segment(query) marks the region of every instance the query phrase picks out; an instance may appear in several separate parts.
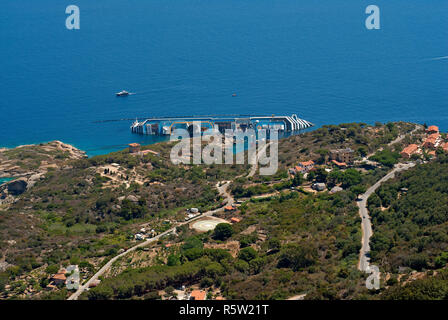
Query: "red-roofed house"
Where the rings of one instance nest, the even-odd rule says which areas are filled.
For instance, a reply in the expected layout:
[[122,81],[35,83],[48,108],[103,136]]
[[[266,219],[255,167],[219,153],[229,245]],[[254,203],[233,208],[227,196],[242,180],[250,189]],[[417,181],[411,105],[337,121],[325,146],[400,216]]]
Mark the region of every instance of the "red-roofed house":
[[295,173],[300,173],[304,174],[305,173],[305,169],[301,167],[297,166],[295,166],[294,171],[295,169]]
[[312,169],[313,169],[315,164],[314,163],[312,160],[308,160],[310,161],[300,162],[296,168],[296,171],[304,173],[308,172]]
[[448,142],[444,142],[446,143],[442,144],[442,149],[446,152],[448,152]]
[[416,153],[418,149],[418,145],[414,144],[411,144],[409,145],[403,149],[404,150],[400,153],[402,157],[408,159],[410,158],[412,154]]
[[241,219],[234,217],[233,217],[230,219],[232,223],[238,223],[242,220]]
[[132,153],[138,153],[140,150],[141,145],[137,143],[133,143],[129,144],[129,152]]
[[433,150],[429,152],[428,151],[428,155],[432,157],[435,157],[436,155],[436,151]]
[[423,144],[423,147],[429,149],[435,148],[439,139],[440,135],[439,133],[435,133],[428,136],[428,137]]
[[65,275],[66,271],[65,269],[61,269],[54,275],[53,275],[51,279],[54,284],[56,285],[61,284],[65,284],[65,283],[67,279]]
[[190,295],[190,300],[206,300],[206,292],[203,290],[193,290]]
[[439,133],[439,128],[437,126],[433,125],[431,126],[429,126],[426,130],[426,132],[430,134],[435,133]]
[[347,166],[348,165],[344,162],[340,162],[336,160],[331,160],[331,162],[335,165],[340,168],[346,168]]

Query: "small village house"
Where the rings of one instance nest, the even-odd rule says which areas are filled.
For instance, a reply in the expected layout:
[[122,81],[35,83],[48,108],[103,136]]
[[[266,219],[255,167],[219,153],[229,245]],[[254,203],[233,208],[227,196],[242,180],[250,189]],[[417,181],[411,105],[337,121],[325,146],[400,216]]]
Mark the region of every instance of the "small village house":
[[140,151],[141,145],[137,143],[132,143],[128,145],[129,147],[129,152],[132,153],[138,153]]
[[337,161],[349,164],[353,162],[354,160],[354,150],[353,150],[350,148],[346,148],[344,149],[336,149],[330,150],[330,159],[333,160],[337,160]]
[[415,144],[411,144],[409,145],[403,149],[404,150],[400,153],[403,158],[408,159],[412,156],[411,155],[417,152],[419,147]]
[[51,280],[54,285],[65,285],[67,279],[65,274],[67,273],[66,269],[62,268],[56,274],[52,276]]
[[297,173],[298,172],[299,172],[303,174],[308,172],[314,168],[315,163],[311,160],[307,161],[301,162],[295,168]]
[[446,142],[441,145],[442,149],[446,152],[448,152],[448,142]]
[[336,160],[331,160],[332,163],[336,166],[341,169],[344,168],[348,167],[346,166],[348,165],[344,162],[340,162]]
[[439,131],[439,128],[437,126],[433,125],[429,126],[426,130],[426,132],[429,134],[433,134],[437,133],[438,135]]
[[202,290],[193,290],[190,295],[190,300],[206,300],[206,291]]
[[423,147],[427,149],[432,149],[436,148],[439,142],[440,134],[438,133],[432,133],[434,134],[430,134],[423,144]]

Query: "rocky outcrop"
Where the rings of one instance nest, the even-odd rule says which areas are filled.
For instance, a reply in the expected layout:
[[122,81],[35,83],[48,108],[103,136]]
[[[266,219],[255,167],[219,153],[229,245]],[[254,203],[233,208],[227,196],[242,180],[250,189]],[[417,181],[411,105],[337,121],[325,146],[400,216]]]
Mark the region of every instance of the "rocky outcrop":
[[15,180],[7,184],[7,189],[8,193],[14,196],[15,196],[19,195],[23,193],[27,190],[28,184],[24,179],[17,179],[19,180]]
[[78,159],[87,158],[87,156],[85,152],[74,147],[72,145],[66,144],[60,141],[53,141],[47,144],[50,146],[55,146],[57,149],[68,152],[70,154],[70,158],[73,159]]
[[126,197],[126,199],[132,202],[137,203],[139,201],[137,197],[133,195],[130,195]]
[[59,168],[67,166],[67,160],[76,160],[88,157],[84,152],[72,146],[59,141],[51,141],[53,142],[44,143],[37,145],[25,145],[14,148],[15,149],[0,148],[0,177],[15,177],[16,179],[0,186],[0,204],[9,204],[14,203],[17,199],[16,197],[22,194],[27,190],[34,186],[38,181],[42,180],[49,169]]

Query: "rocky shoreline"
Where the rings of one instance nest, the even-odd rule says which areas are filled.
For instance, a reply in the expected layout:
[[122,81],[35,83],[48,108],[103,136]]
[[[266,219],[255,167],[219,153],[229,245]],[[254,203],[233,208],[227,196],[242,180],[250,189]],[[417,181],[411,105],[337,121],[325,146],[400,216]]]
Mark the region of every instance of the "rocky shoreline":
[[87,157],[85,152],[76,148],[71,145],[58,141],[47,142],[36,145],[23,145],[12,149],[0,148],[0,178],[5,177],[12,177],[15,179],[5,183],[0,186],[0,205],[13,203],[17,199],[16,197],[32,187],[38,181],[43,179],[49,168],[54,168],[61,164],[66,160],[79,160]]

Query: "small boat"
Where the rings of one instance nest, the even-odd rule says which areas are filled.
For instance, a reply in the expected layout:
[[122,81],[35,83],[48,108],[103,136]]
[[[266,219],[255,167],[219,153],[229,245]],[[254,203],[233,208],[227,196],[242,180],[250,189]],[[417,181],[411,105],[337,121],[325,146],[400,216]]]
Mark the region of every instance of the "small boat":
[[232,97],[236,97],[237,95],[238,94],[234,93],[233,92]]
[[130,93],[124,90],[115,94],[117,95],[115,96],[128,96],[129,94]]

